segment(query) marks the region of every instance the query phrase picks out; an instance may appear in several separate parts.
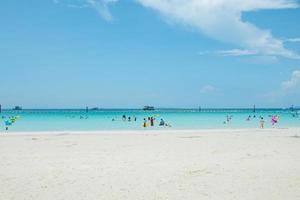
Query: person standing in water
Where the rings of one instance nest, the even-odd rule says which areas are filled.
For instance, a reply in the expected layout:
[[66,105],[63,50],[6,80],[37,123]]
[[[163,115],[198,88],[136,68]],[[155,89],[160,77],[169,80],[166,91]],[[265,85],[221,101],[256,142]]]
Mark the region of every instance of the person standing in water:
[[250,121],[251,119],[251,115],[249,115],[246,120],[246,121]]
[[161,119],[159,126],[165,126],[165,123],[163,119]]
[[147,126],[147,122],[146,118],[144,118],[143,127],[146,128]]
[[232,118],[227,115],[226,118],[226,123],[229,124],[229,123],[231,119]]
[[154,118],[152,117],[151,116],[150,121],[151,126],[154,126]]
[[261,117],[260,120],[260,128],[263,129],[264,128],[264,124],[265,122],[263,117]]
[[273,127],[277,122],[278,124],[278,118],[280,118],[276,115],[272,116],[271,121]]

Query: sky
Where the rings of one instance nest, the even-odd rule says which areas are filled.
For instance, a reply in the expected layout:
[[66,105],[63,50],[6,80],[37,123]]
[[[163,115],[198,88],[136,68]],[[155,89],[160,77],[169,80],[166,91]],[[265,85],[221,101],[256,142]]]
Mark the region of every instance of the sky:
[[106,108],[140,108],[144,106],[192,108],[203,107],[253,107],[279,107],[300,106],[300,2],[296,0],[142,0],[36,0],[27,1],[5,0],[0,2],[0,103],[5,109],[18,105],[28,108],[84,108],[84,106]]

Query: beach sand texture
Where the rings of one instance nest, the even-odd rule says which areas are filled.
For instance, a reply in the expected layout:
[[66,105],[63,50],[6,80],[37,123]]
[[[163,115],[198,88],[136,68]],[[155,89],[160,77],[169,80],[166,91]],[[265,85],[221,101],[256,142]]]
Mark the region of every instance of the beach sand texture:
[[135,200],[204,200],[208,199],[223,200],[241,199],[246,200],[300,200],[300,129],[271,129],[267,130],[247,129],[243,130],[213,130],[173,131],[122,131],[95,133],[81,133],[59,132],[50,134],[40,133],[12,133],[0,135],[0,200],[89,200],[93,199],[114,200],[126,199]]

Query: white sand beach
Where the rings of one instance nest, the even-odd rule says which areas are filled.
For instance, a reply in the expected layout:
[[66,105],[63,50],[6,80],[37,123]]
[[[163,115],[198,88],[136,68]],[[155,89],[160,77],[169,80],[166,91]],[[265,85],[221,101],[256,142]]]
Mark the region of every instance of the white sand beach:
[[200,200],[230,200],[234,199],[253,200],[295,200],[300,199],[300,129],[275,129],[263,130],[250,129],[246,130],[204,130],[182,131],[128,131],[91,133],[73,133],[69,132],[45,133],[0,133],[0,200],[90,200],[94,199],[113,200],[125,199],[136,200]]

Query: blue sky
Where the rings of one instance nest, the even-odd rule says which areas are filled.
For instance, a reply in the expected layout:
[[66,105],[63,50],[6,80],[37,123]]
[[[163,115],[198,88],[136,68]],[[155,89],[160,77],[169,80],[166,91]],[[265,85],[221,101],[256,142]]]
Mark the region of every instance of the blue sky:
[[62,0],[33,0],[29,3],[25,1],[10,0],[0,2],[0,55],[1,85],[0,102],[4,108],[20,105],[26,108],[79,108],[87,105],[108,108],[130,108],[151,105],[159,107],[240,107],[249,107],[255,104],[259,107],[287,107],[291,105],[300,105],[300,10],[298,1],[288,0],[216,0],[212,1],[198,0]]

